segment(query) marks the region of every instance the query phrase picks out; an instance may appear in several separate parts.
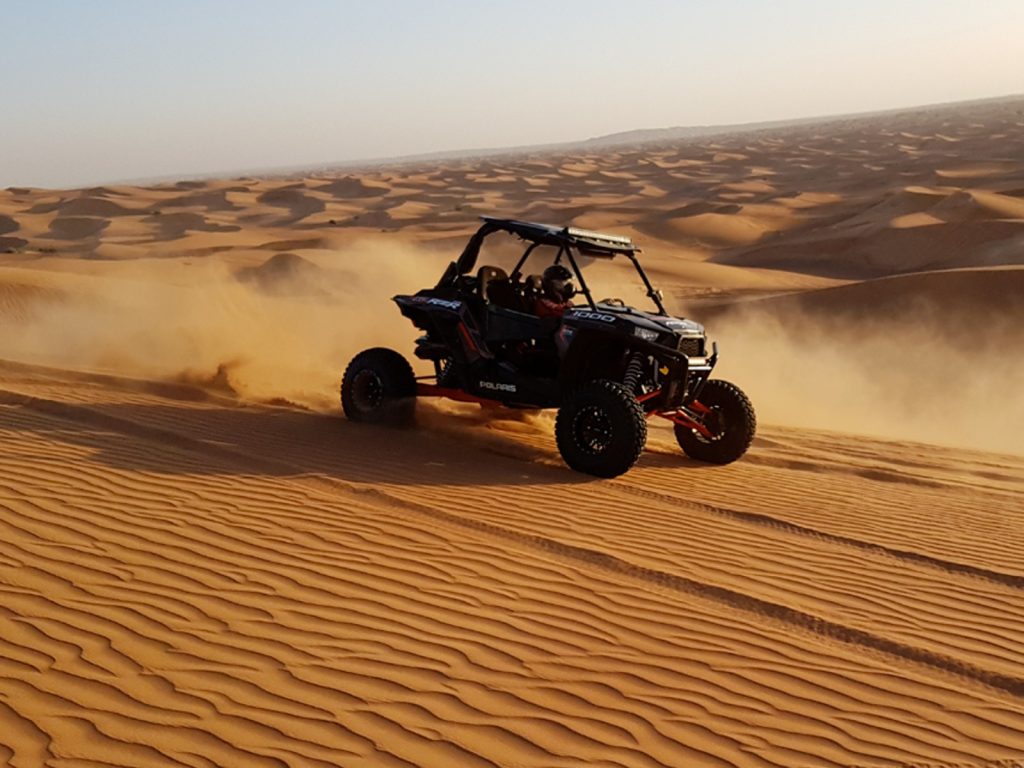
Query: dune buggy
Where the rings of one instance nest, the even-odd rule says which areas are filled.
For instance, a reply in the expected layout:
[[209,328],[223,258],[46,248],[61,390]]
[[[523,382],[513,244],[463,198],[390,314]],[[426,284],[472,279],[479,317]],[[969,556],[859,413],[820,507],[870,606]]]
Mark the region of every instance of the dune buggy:
[[[709,378],[718,358],[717,344],[708,349],[703,325],[669,315],[637,258],[638,249],[627,238],[572,228],[485,217],[482,225],[434,287],[393,297],[403,315],[424,333],[416,342],[414,355],[433,364],[433,374],[416,378],[408,360],[393,350],[378,347],[361,352],[348,364],[341,386],[341,401],[346,418],[358,422],[404,423],[412,419],[416,398],[427,396],[517,408],[558,408],[555,429],[556,443],[565,462],[576,471],[612,478],[627,471],[638,460],[647,439],[647,418],[658,417],[673,421],[678,444],[692,459],[719,464],[735,461],[746,452],[754,437],[757,419],[748,397],[734,384]],[[595,301],[580,268],[583,259],[625,258],[632,263],[656,311],[640,311],[617,299]],[[540,275],[526,273],[528,263],[568,264],[585,302],[565,309],[561,317],[540,317],[531,310],[541,290]],[[510,273],[491,265],[476,267],[484,239],[501,231],[525,240],[526,248]]]

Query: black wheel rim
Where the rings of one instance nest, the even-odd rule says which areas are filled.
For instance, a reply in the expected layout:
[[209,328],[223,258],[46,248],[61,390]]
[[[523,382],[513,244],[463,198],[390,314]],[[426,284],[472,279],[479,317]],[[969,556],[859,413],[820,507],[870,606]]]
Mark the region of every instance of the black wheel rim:
[[710,438],[695,430],[693,432],[697,439],[706,443],[713,443],[722,439],[726,430],[726,420],[724,414],[719,406],[712,406],[709,413],[705,414],[701,421],[711,434]]
[[573,420],[573,433],[576,444],[586,452],[592,455],[598,455],[603,453],[610,447],[613,437],[613,428],[610,420],[605,412],[597,406],[588,406],[580,411]]
[[353,380],[352,389],[352,402],[359,411],[371,411],[380,407],[384,399],[384,386],[377,373],[369,369],[364,369],[356,374]]

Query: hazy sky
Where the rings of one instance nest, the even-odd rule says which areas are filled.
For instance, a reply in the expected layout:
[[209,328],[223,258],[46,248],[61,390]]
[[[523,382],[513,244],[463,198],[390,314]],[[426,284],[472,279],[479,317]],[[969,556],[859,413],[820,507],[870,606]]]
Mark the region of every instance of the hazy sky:
[[0,0],[0,185],[72,186],[127,179],[312,164],[445,150],[576,140],[629,129],[746,122],[869,110],[1024,92],[1024,0],[861,0],[841,3],[818,0],[560,0],[503,2],[483,0],[268,1],[256,0]]

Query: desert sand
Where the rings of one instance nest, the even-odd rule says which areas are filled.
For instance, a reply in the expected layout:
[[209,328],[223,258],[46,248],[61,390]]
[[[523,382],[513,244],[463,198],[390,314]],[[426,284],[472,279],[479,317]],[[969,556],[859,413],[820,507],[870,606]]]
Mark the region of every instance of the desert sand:
[[[247,177],[61,190],[10,188],[0,193],[0,758],[10,766],[891,766],[913,764],[1017,765],[1024,755],[1024,99],[856,118],[674,142],[417,162],[280,177]],[[415,430],[396,431],[346,423],[336,402],[340,373],[353,352],[382,343],[409,354],[414,333],[387,298],[434,283],[483,214],[579,225],[633,236],[674,311],[705,323],[722,348],[720,374],[748,390],[763,424],[750,454],[734,465],[710,468],[684,459],[668,430],[656,425],[637,468],[619,479],[598,482],[565,469],[553,444],[551,415],[494,413],[455,403],[421,403]],[[603,268],[608,291],[634,299],[620,272]]]

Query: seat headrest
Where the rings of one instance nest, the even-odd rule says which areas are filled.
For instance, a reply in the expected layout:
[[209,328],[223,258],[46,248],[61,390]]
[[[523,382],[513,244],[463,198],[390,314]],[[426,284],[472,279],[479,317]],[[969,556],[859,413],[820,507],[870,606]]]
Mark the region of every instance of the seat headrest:
[[499,267],[489,266],[482,266],[478,272],[478,279],[482,282],[489,282],[495,280],[503,280],[508,279],[508,275],[504,270]]

